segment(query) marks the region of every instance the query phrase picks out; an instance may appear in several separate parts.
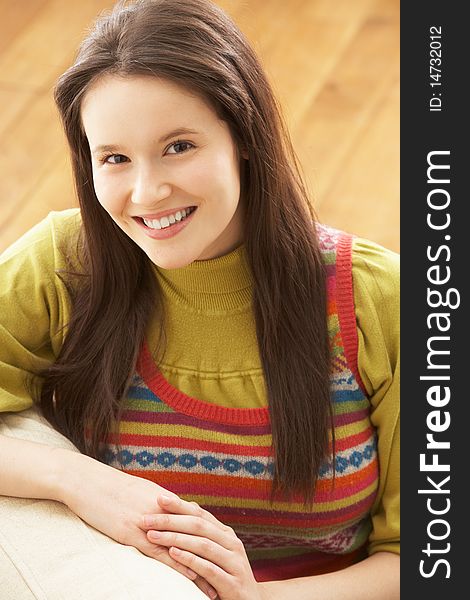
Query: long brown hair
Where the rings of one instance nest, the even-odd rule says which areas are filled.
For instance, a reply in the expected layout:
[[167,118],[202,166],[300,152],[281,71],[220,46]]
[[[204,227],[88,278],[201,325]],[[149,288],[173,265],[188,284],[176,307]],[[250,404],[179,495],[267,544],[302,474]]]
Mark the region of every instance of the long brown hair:
[[[144,75],[166,78],[203,96],[229,126],[235,141],[248,155],[241,168],[241,200],[244,204],[243,239],[254,282],[253,305],[257,337],[268,396],[275,461],[273,492],[298,492],[311,501],[320,464],[329,456],[329,431],[331,416],[329,381],[330,359],[327,329],[325,275],[313,222],[314,217],[291,143],[265,73],[249,44],[228,16],[208,0],[139,0],[130,3],[119,2],[111,12],[101,15],[82,44],[75,62],[60,78],[54,92],[69,144],[82,218],[82,242],[80,246],[82,277],[68,285],[72,300],[72,313],[62,350],[55,363],[41,374],[44,378],[41,394],[41,407],[46,417],[84,452],[97,457],[102,442],[119,417],[119,407],[129,385],[151,315],[164,316],[160,290],[149,260],[140,248],[120,230],[99,203],[94,192],[89,146],[81,124],[80,109],[84,96],[93,82],[107,73],[122,76]],[[164,348],[164,333],[161,329],[159,352]]]

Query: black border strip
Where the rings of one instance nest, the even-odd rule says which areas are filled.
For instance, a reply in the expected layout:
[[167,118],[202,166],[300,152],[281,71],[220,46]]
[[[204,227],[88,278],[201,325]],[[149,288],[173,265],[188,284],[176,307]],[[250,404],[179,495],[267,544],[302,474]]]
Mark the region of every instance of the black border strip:
[[[470,372],[467,346],[469,323],[467,248],[466,239],[470,237],[469,221],[464,214],[469,193],[465,185],[470,166],[465,138],[470,131],[467,114],[469,101],[465,94],[469,70],[465,50],[469,27],[463,13],[465,3],[429,0],[425,2],[402,2],[401,7],[401,175],[402,339],[403,371],[401,400],[402,414],[401,494],[402,536],[401,575],[402,598],[406,600],[456,598],[468,595],[467,564],[470,503],[468,499],[469,449],[465,443],[469,398],[466,374]],[[449,465],[449,471],[427,471],[420,464],[420,454],[425,454],[425,464]],[[442,442],[445,446],[435,449],[426,447],[431,432],[434,440]],[[448,170],[436,168],[428,172],[429,162],[450,166]],[[432,354],[431,349],[449,353]],[[428,297],[428,289],[437,292]],[[440,56],[441,62],[429,60]],[[444,305],[447,299],[454,308]],[[442,71],[429,70],[432,65]],[[443,229],[432,228],[447,224]],[[445,393],[451,395],[446,403]]]

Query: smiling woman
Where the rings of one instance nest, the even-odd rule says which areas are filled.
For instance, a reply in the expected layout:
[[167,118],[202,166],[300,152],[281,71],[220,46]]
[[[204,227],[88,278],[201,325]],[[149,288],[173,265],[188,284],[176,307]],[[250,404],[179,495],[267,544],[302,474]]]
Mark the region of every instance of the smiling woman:
[[[398,256],[382,247],[320,223],[313,210],[270,84],[254,51],[230,18],[209,0],[140,0],[118,3],[112,11],[101,16],[83,42],[73,65],[59,78],[54,93],[70,149],[80,209],[52,213],[1,256],[0,411],[6,413],[0,433],[1,517],[19,513],[17,497],[59,501],[69,508],[45,520],[40,512],[34,526],[46,537],[62,519],[68,525],[80,517],[80,540],[90,526],[110,538],[97,552],[104,562],[117,542],[141,551],[145,562],[125,576],[128,590],[136,573],[151,569],[146,556],[180,573],[211,598],[223,600],[277,600],[293,594],[300,600],[319,596],[325,600],[393,600],[398,598],[399,510],[398,452],[399,448]],[[54,541],[55,563],[61,566],[67,555],[68,532]],[[42,554],[34,551],[22,571],[36,581]],[[34,437],[25,440],[21,432],[21,410],[36,428]],[[10,562],[22,561],[25,549],[19,554],[0,538]],[[80,560],[73,567],[87,580],[89,566]],[[154,598],[154,590],[147,588],[143,598]],[[96,599],[115,593],[100,589]]]
[[[228,126],[203,98],[167,80],[153,77],[107,77],[96,82],[85,94],[82,106],[82,124],[91,149],[94,186],[98,201],[119,227],[143,250],[153,263],[163,268],[178,268],[194,261],[215,258],[229,252],[241,244],[243,208],[240,196],[240,153]],[[142,129],[142,121],[148,125]]]

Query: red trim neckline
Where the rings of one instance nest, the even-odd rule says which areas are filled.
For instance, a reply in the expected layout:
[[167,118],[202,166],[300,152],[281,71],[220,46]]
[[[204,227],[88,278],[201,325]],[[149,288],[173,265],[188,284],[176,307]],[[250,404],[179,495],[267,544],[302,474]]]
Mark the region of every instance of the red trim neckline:
[[270,423],[269,412],[268,408],[235,408],[225,407],[192,397],[180,391],[167,381],[155,363],[146,341],[142,348],[137,365],[137,370],[150,390],[175,411],[203,420],[229,425],[250,426],[266,425]]

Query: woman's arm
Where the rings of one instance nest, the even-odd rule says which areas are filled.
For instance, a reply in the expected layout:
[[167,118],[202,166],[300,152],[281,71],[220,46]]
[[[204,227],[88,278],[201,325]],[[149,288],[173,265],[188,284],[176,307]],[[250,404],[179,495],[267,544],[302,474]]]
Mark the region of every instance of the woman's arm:
[[[45,445],[0,434],[0,495],[13,497],[47,499],[62,502],[84,521],[109,537],[125,545],[135,547],[144,554],[175,569],[193,581],[197,578],[196,574],[170,557],[166,547],[153,544],[147,539],[142,520],[145,513],[163,512],[158,502],[160,494],[173,495],[153,482],[127,474],[73,450]],[[209,596],[211,587],[199,577],[196,584]]]
[[292,597],[298,600],[311,600],[315,599],[328,600],[398,600],[400,596],[400,585],[399,556],[388,552],[377,552],[364,560],[348,568],[335,572],[317,576],[280,581],[261,583],[262,595],[263,600],[279,600]]
[[2,435],[0,435],[0,495],[27,498],[49,499],[64,503],[77,515],[90,525],[121,543],[137,547],[142,552],[155,558],[162,551],[150,544],[141,528],[142,515],[150,511],[162,512],[157,501],[161,493],[172,494],[159,486],[147,480],[129,475],[73,450],[55,447]]
[[28,441],[13,438],[0,434],[0,471],[2,475],[0,479],[0,495],[27,498],[49,499],[61,501],[61,483],[59,474],[62,461],[67,461],[68,456],[74,452]]

